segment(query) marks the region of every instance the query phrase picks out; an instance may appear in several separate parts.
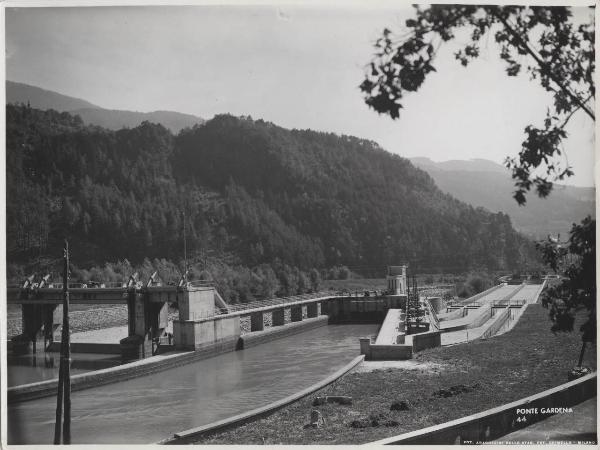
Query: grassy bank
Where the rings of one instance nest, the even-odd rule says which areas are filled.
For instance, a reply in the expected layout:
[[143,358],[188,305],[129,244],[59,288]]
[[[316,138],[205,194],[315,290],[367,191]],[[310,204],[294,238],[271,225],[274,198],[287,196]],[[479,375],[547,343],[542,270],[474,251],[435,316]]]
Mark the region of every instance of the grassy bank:
[[[507,333],[489,340],[424,351],[416,355],[415,361],[423,364],[419,370],[386,369],[360,373],[350,373],[332,385],[269,416],[236,428],[200,439],[198,444],[356,444],[368,442],[441,423],[475,413],[531,395],[566,382],[567,371],[576,363],[581,343],[579,333],[553,335],[549,330],[548,312],[539,305],[530,305],[514,329]],[[329,404],[312,408],[311,404],[316,395],[350,395],[354,403],[349,406]],[[319,409],[326,422],[322,428],[303,428],[309,419],[311,409]],[[596,368],[596,348],[587,350],[585,365]],[[405,401],[409,410],[390,411],[390,407],[393,401]]]

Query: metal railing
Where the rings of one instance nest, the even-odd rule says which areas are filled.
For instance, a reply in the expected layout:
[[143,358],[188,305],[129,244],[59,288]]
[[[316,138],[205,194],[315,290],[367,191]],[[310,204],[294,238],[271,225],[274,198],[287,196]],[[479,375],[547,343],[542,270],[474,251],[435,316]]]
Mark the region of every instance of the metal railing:
[[331,297],[336,295],[329,291],[319,291],[319,292],[303,294],[299,295],[260,300],[244,303],[228,304],[228,308],[230,313],[273,306],[284,305],[289,303],[293,303],[301,301],[325,297]]
[[529,302],[528,301],[527,299],[504,299],[500,300],[497,300],[492,302],[492,307],[498,307],[517,306],[522,306]]
[[[68,286],[69,289],[75,289],[88,288],[87,284],[83,283],[69,283]],[[51,283],[46,287],[50,288],[59,289],[63,289],[63,283]]]
[[189,321],[190,320],[195,320],[195,321],[208,319],[213,318],[217,316],[223,314],[219,312],[205,311],[195,311],[190,313]]
[[193,281],[188,281],[185,286],[192,287],[214,287],[214,283],[208,281],[202,280],[191,280]]

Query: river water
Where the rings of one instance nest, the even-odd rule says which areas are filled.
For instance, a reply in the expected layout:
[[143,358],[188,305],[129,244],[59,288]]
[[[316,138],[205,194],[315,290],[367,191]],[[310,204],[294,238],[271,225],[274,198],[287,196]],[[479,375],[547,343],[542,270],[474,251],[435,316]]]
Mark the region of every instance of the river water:
[[[55,352],[49,353],[40,353],[32,355],[18,356],[8,356],[7,361],[7,386],[9,387],[53,379],[58,377],[60,362],[60,354]],[[73,376],[82,373],[112,367],[121,364],[120,355],[106,355],[96,354],[74,353],[71,359],[70,371]]]
[[[71,431],[73,444],[148,444],[170,437],[175,433],[239,414],[284,398],[325,378],[359,355],[359,337],[368,336],[376,332],[377,325],[329,325],[239,351],[233,352],[147,376],[72,393],[72,420]],[[51,444],[53,439],[56,398],[51,397],[8,405],[8,444]]]

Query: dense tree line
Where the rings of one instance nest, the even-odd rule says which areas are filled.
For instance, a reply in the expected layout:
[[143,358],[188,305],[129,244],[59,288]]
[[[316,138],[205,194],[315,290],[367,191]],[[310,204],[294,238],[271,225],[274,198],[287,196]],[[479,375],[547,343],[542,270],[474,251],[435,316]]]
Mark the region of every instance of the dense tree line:
[[[256,221],[256,211],[264,207],[270,210],[301,235],[310,236],[314,245],[321,248],[326,265],[341,264],[383,265],[401,260],[416,261],[427,267],[451,267],[458,270],[484,266],[490,269],[506,269],[520,264],[532,254],[532,246],[513,230],[508,216],[470,207],[441,192],[425,172],[415,168],[408,160],[384,151],[376,143],[352,137],[304,130],[287,130],[262,121],[221,115],[202,126],[182,131],[176,138],[173,165],[176,179],[189,181],[202,180],[203,185],[220,192],[234,192],[239,197],[244,196],[242,203],[258,202],[243,214],[248,222]],[[302,262],[297,260],[298,265],[319,263],[319,258]],[[303,249],[312,247],[310,254],[320,256],[312,245],[302,244]]]
[[185,230],[188,260],[206,267],[210,259],[217,278],[235,279],[224,267],[241,272],[248,279],[274,279],[269,270],[274,272],[279,283],[232,297],[244,301],[268,292],[289,294],[311,285],[311,270],[342,265],[378,266],[405,261],[428,268],[458,271],[479,268],[498,270],[517,268],[535,253],[532,244],[514,231],[508,216],[470,207],[441,192],[426,173],[414,167],[408,160],[388,153],[373,142],[347,136],[303,130],[287,130],[263,121],[224,115],[175,135],[162,126],[145,122],[136,128],[113,131],[84,125],[78,117],[50,110],[42,112],[23,105],[7,105],[7,255],[9,263],[25,263],[60,256],[63,236],[69,236],[74,259],[80,267],[92,267],[119,259],[142,265],[144,259],[174,261],[181,270]]

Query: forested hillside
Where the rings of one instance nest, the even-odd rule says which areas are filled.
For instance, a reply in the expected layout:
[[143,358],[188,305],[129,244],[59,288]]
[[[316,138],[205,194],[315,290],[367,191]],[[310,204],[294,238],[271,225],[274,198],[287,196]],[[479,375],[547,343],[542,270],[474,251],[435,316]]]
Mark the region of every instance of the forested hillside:
[[475,209],[441,192],[427,173],[414,167],[408,160],[389,154],[373,142],[352,137],[302,130],[287,130],[263,121],[223,115],[175,135],[161,125],[146,122],[136,128],[113,131],[84,125],[78,117],[54,111],[41,111],[25,106],[7,105],[7,251],[10,264],[27,264],[33,261],[52,261],[61,255],[62,237],[70,238],[74,264],[85,267],[126,259],[133,263],[162,258],[179,263],[183,257],[183,216],[185,212],[188,257],[194,262],[210,261],[246,269],[248,278],[259,272],[266,278],[288,271],[307,285],[311,270],[341,265],[367,267],[407,261],[415,267],[456,272],[473,268],[504,269],[515,268],[534,255],[533,245],[514,231],[508,216]]
[[484,206],[491,211],[506,213],[511,217],[514,227],[521,232],[535,239],[545,239],[548,234],[556,235],[560,233],[562,239],[567,239],[573,223],[578,223],[588,215],[595,216],[595,189],[555,184],[551,194],[543,199],[533,195],[529,197],[525,206],[519,206],[512,196],[514,189],[514,183],[507,168],[491,161],[483,160],[434,162],[426,158],[411,158],[411,162],[429,173],[438,187],[456,198],[475,206]]

